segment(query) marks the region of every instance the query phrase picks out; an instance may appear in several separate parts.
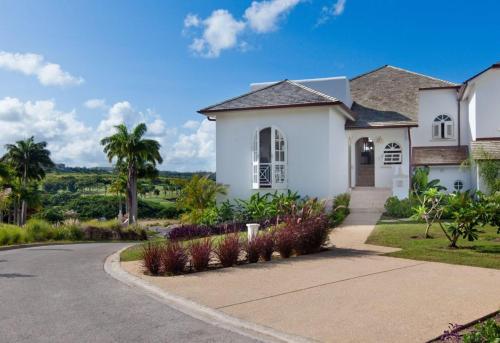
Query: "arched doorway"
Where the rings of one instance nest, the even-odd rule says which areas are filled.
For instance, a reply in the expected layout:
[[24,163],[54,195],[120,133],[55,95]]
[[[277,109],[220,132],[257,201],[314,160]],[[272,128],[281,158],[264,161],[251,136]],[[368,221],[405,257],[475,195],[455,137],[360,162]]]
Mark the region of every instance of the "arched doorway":
[[364,137],[359,139],[356,143],[355,147],[356,155],[356,186],[361,187],[374,187],[375,184],[374,165],[375,147],[373,142],[374,141],[367,137]]

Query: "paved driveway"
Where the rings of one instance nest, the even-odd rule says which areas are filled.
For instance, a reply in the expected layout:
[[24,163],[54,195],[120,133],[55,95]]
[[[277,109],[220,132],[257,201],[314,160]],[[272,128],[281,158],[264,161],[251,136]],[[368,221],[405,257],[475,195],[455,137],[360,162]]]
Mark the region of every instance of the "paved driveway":
[[[372,213],[357,213],[351,215],[342,227],[333,233],[332,240],[337,246],[329,252],[284,260],[167,278],[140,277],[168,291],[219,310],[231,315],[285,332],[327,342],[422,342],[441,334],[450,322],[463,324],[499,309],[500,305],[500,270],[487,269],[402,259],[380,256],[387,248],[362,244],[380,215]],[[124,263],[122,267],[137,275],[142,275],[137,263]]]
[[252,340],[189,317],[145,295],[140,291],[131,288],[113,279],[104,272],[103,265],[105,257],[124,246],[123,244],[86,244],[50,246],[6,251],[0,251],[0,342],[248,342]]

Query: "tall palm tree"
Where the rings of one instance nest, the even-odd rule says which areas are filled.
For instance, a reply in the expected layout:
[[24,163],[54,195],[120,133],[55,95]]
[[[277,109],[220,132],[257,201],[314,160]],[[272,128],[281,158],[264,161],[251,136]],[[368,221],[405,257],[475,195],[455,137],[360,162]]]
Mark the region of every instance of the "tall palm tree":
[[[7,151],[5,155],[0,160],[1,161],[9,164],[13,171],[14,175],[18,178],[20,185],[23,189],[28,189],[28,183],[31,181],[37,181],[41,180],[45,177],[47,169],[54,167],[54,164],[50,157],[50,151],[46,149],[47,143],[45,142],[35,142],[33,136],[25,140],[18,141],[14,144],[7,144],[5,147]],[[26,199],[21,199],[21,209],[18,221],[18,225],[24,225],[27,218],[27,203]]]
[[101,143],[104,147],[104,150],[110,162],[116,158],[117,167],[123,166],[127,171],[127,188],[126,192],[127,198],[127,204],[129,219],[129,223],[135,223],[137,219],[137,180],[140,174],[146,170],[149,172],[156,167],[157,163],[163,162],[160,152],[161,145],[155,140],[142,138],[147,131],[147,126],[143,123],[136,126],[133,130],[129,132],[126,125],[122,124],[115,127],[117,131],[114,135],[101,139]]

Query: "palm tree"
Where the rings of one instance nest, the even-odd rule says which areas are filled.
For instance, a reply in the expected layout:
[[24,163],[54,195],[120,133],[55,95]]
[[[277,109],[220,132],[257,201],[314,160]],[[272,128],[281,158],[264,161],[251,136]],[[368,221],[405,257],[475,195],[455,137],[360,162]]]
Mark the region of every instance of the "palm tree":
[[143,123],[136,126],[130,133],[125,124],[115,126],[117,131],[114,135],[101,139],[101,143],[104,147],[104,150],[110,162],[115,158],[118,167],[126,168],[127,172],[127,188],[126,192],[127,198],[127,204],[129,219],[129,223],[135,223],[137,219],[137,180],[141,173],[149,174],[154,169],[156,169],[156,164],[163,162],[160,152],[161,145],[155,140],[142,138],[147,131],[147,126]]
[[[7,151],[5,155],[1,159],[1,161],[9,164],[13,171],[14,175],[18,178],[21,188],[27,189],[29,181],[37,181],[41,180],[45,177],[47,169],[54,167],[54,164],[50,158],[50,151],[46,149],[47,143],[45,142],[35,142],[33,136],[25,140],[17,141],[16,144],[7,144],[5,147]],[[21,209],[18,221],[18,225],[24,225],[27,218],[27,203],[26,199],[21,199]]]

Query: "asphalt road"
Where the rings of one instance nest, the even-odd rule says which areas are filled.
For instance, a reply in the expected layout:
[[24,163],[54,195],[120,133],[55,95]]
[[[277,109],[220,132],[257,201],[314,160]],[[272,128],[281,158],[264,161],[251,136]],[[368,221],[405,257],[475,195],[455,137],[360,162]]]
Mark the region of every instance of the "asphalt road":
[[188,316],[144,294],[139,290],[123,284],[105,273],[103,266],[106,257],[125,245],[118,243],[48,246],[4,251],[0,251],[0,342],[171,342],[256,342],[250,339],[211,325]]

